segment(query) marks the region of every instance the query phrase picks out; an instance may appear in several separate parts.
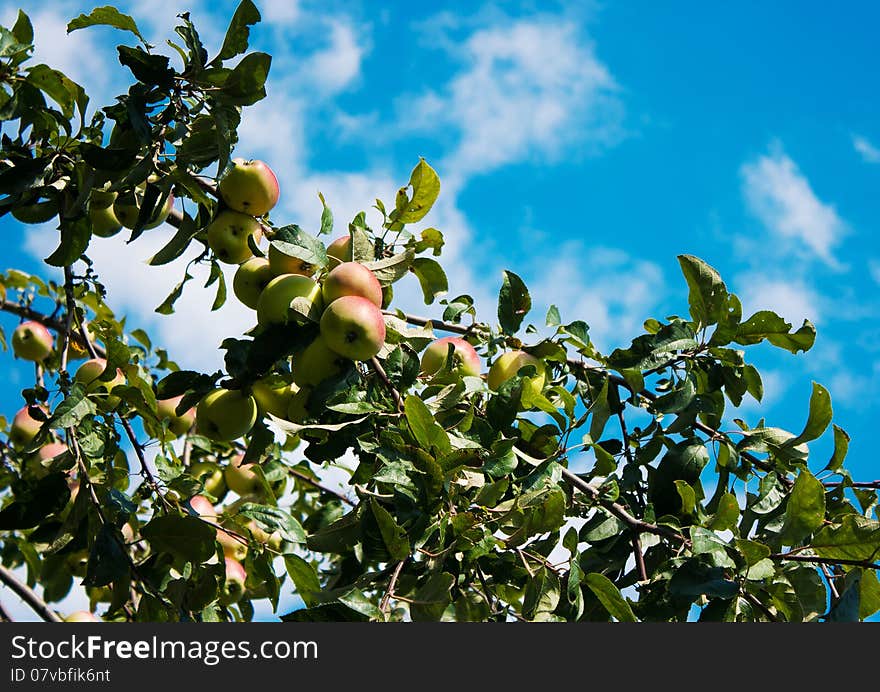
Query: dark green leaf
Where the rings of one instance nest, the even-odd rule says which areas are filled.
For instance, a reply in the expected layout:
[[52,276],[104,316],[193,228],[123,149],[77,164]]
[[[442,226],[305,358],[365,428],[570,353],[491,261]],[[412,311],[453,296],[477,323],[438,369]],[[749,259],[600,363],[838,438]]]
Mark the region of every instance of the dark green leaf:
[[689,297],[690,313],[699,328],[715,324],[721,320],[726,310],[728,293],[725,285],[717,271],[700,259],[691,255],[679,255],[678,258],[681,268],[689,287]]
[[833,425],[834,437],[834,448],[832,456],[824,470],[834,471],[838,470],[842,465],[846,457],[849,445],[850,437],[847,432],[835,424]]
[[807,469],[802,469],[796,480],[789,496],[785,514],[785,523],[782,530],[782,540],[789,545],[794,545],[822,526],[825,515],[825,493],[823,485]]
[[408,395],[404,403],[404,409],[407,421],[418,443],[427,451],[435,449],[441,453],[449,452],[451,448],[447,433],[435,420],[430,411],[421,399],[415,395]]
[[188,247],[191,241],[200,230],[196,227],[194,219],[188,214],[184,212],[182,221],[176,232],[169,242],[147,261],[149,265],[158,266],[166,264],[176,259],[183,254]]
[[249,0],[243,0],[236,9],[226,33],[222,47],[218,56],[212,63],[227,60],[247,51],[250,31],[249,27],[261,21],[261,16],[256,6]]
[[414,258],[411,265],[411,270],[417,277],[422,288],[425,305],[431,305],[437,297],[448,293],[448,283],[446,275],[439,263],[429,258]]
[[84,28],[97,25],[104,25],[131,32],[145,44],[145,41],[132,17],[121,13],[114,7],[109,6],[105,6],[93,9],[89,15],[82,14],[69,22],[67,26],[67,33]]
[[86,575],[82,585],[95,587],[107,585],[128,574],[129,566],[127,556],[120,544],[122,537],[116,528],[109,524],[103,524],[91,548]]
[[167,89],[173,85],[175,73],[169,66],[169,58],[161,55],[148,53],[142,49],[125,46],[118,46],[119,60],[121,64],[129,68],[137,80],[149,86],[156,86]]
[[61,240],[59,245],[51,255],[43,260],[49,265],[59,267],[69,266],[79,259],[88,247],[91,236],[91,224],[86,216],[75,220],[63,219],[61,223]]
[[416,592],[413,598],[415,602],[409,607],[413,622],[438,621],[446,608],[451,602],[450,591],[455,582],[455,578],[450,574],[443,572],[431,574],[426,581]]
[[880,555],[880,522],[854,514],[843,515],[840,525],[826,525],[818,531],[810,544],[818,554],[823,557],[839,559],[874,560]]
[[788,444],[795,446],[818,438],[823,434],[831,422],[833,416],[830,393],[821,385],[813,381],[808,419],[801,434]]
[[503,280],[498,299],[498,317],[501,328],[505,334],[513,334],[519,329],[524,318],[531,308],[531,299],[527,288],[521,278],[513,272],[505,270],[503,274]]
[[264,86],[270,69],[271,61],[271,56],[261,52],[254,52],[247,55],[241,60],[227,79],[223,88],[224,95],[231,98],[232,102],[241,106],[251,105],[264,98],[266,94]]
[[397,523],[392,515],[373,498],[370,498],[370,508],[379,530],[383,542],[391,560],[402,560],[409,556],[411,551],[410,544],[405,530]]
[[170,514],[154,518],[142,528],[141,533],[155,550],[169,552],[191,562],[202,563],[215,554],[215,541],[216,529],[194,516],[181,516]]
[[737,343],[745,345],[755,344],[767,339],[770,343],[793,353],[810,350],[815,340],[816,330],[810,321],[804,319],[804,324],[796,332],[791,332],[792,325],[787,322],[780,316],[771,311],[759,311],[753,315],[745,322],[739,325],[733,340]]
[[288,574],[293,582],[297,594],[307,606],[311,607],[318,603],[317,596],[321,589],[318,574],[313,566],[297,555],[289,554],[284,556],[284,559]]
[[255,521],[261,529],[271,534],[277,531],[285,542],[306,544],[306,532],[298,521],[287,512],[277,507],[252,503],[246,503],[239,508],[238,513]]
[[329,265],[325,247],[322,242],[295,225],[289,225],[278,229],[271,244],[278,251],[287,256],[299,259],[319,269],[325,269]]
[[599,573],[589,573],[582,580],[599,600],[611,616],[621,622],[638,622],[628,602],[624,599],[619,590],[611,580]]

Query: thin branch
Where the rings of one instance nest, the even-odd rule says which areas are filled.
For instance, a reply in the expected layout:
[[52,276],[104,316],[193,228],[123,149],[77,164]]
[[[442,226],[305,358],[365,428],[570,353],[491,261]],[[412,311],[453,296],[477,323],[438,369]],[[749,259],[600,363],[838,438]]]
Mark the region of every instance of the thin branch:
[[19,581],[10,570],[0,565],[0,582],[2,582],[21,598],[30,608],[46,622],[62,622],[61,618],[31,589],[25,584]]
[[164,499],[157,482],[147,464],[143,447],[139,442],[133,429],[130,423],[124,416],[117,414],[121,424],[128,438],[132,445],[139,462],[141,470],[141,474],[154,492],[160,497]]
[[410,324],[423,327],[429,324],[435,329],[442,331],[463,335],[467,335],[473,333],[476,329],[476,325],[472,325],[467,327],[457,324],[436,319],[427,318],[400,312],[385,310],[383,314],[401,319]]
[[383,614],[387,614],[390,602],[394,595],[394,590],[402,569],[408,558],[399,561],[395,567],[388,584],[387,590],[380,602],[379,609]]
[[636,563],[638,570],[640,581],[644,582],[648,581],[648,576],[645,563],[640,539],[637,533],[633,535],[632,540],[631,540]]
[[391,382],[378,359],[374,357],[369,361],[372,367],[380,379],[390,391],[395,402],[396,407],[399,411],[403,411],[404,408],[402,399],[400,394]]
[[834,566],[841,565],[861,567],[867,569],[880,570],[880,563],[864,560],[841,558],[830,558],[800,554],[786,553],[777,553],[769,556],[772,560],[794,561],[811,563]]
[[754,606],[758,607],[768,618],[772,622],[777,622],[778,619],[774,613],[762,602],[753,594],[746,592],[745,595],[746,600],[750,602]]
[[332,495],[344,503],[352,507],[356,505],[355,502],[343,494],[337,491],[323,485],[318,481],[312,478],[306,474],[294,468],[288,468],[288,473],[296,478],[321,491]]
[[[0,311],[6,312],[30,320],[37,322],[60,334],[65,331],[65,321],[46,314],[7,300],[0,300]],[[74,334],[74,340],[82,347],[86,347],[86,341],[78,334]],[[102,357],[106,355],[104,349],[96,345],[94,347],[97,356]]]
[[13,618],[9,614],[5,607],[3,605],[0,601],[0,622],[14,622]]
[[880,480],[873,480],[875,481],[852,482],[831,482],[827,481],[822,483],[823,486],[827,488],[832,488],[842,486],[863,489],[880,489]]

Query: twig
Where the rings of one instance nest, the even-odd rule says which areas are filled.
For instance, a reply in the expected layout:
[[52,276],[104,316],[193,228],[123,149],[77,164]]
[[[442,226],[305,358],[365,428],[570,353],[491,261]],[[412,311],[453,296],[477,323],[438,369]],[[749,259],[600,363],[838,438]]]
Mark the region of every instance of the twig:
[[768,618],[772,622],[776,622],[779,620],[770,609],[753,594],[745,591],[745,598],[754,606],[758,607]]
[[14,576],[10,570],[0,565],[0,580],[15,593],[38,615],[46,622],[62,622],[61,618],[32,590],[26,584],[22,583]]
[[476,325],[472,325],[467,327],[453,323],[447,322],[441,320],[422,317],[405,313],[401,313],[394,311],[383,311],[384,315],[392,316],[401,319],[410,324],[423,327],[429,324],[435,329],[442,331],[463,335],[467,335],[472,333],[476,330]]
[[408,558],[399,561],[395,567],[388,584],[387,590],[380,602],[379,609],[383,614],[387,614],[390,601],[394,596],[394,590],[401,571]]
[[860,567],[868,569],[880,570],[880,563],[864,560],[841,558],[830,558],[807,555],[788,553],[778,553],[770,555],[770,559],[776,560],[805,562],[832,566],[843,565]]
[[332,495],[344,503],[350,506],[355,506],[356,503],[343,494],[321,484],[321,483],[298,470],[293,468],[288,468],[288,473],[298,479],[321,491]]
[[138,441],[135,433],[129,421],[121,414],[117,414],[121,424],[128,438],[132,445],[139,462],[141,469],[141,474],[154,492],[160,497],[164,499],[164,495],[161,492],[157,482],[147,464],[143,447]]
[[863,489],[880,489],[880,480],[873,480],[875,481],[852,482],[823,482],[822,485],[827,488],[832,488],[842,486]]
[[636,563],[638,569],[640,581],[644,582],[648,581],[648,577],[640,540],[639,536],[636,532],[633,536],[631,540]]
[[402,399],[400,394],[391,382],[379,361],[377,358],[373,357],[370,361],[372,367],[380,379],[390,391],[395,402],[396,407],[399,411],[403,411],[404,408]]

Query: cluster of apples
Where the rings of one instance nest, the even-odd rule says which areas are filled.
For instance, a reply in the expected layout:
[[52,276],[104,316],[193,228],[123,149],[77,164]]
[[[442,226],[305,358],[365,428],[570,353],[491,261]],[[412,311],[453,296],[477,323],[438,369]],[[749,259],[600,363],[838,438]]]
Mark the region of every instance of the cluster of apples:
[[[88,212],[93,234],[99,237],[111,237],[120,232],[122,228],[134,229],[145,197],[147,181],[144,181],[131,190],[122,194],[103,188],[94,188],[89,195]],[[144,225],[144,229],[153,229],[165,222],[174,205],[174,194],[169,193],[163,205],[155,209]],[[150,177],[149,182],[155,182],[156,178]]]
[[257,217],[265,215],[277,204],[280,193],[277,179],[270,167],[262,161],[235,158],[231,169],[219,180],[218,191],[226,206],[207,227],[208,245],[220,261],[239,265],[233,279],[233,292],[240,302],[256,312],[258,329],[275,324],[313,320],[320,324],[320,335],[294,358],[292,383],[268,378],[254,384],[251,394],[241,391],[217,389],[207,394],[197,406],[196,419],[200,433],[215,440],[232,440],[248,433],[261,411],[289,420],[300,421],[306,416],[305,404],[311,389],[325,379],[342,371],[348,361],[368,361],[378,354],[384,345],[386,330],[382,311],[383,294],[381,284],[373,272],[362,264],[352,261],[351,239],[347,236],[337,239],[326,248],[333,265],[328,272],[316,277],[318,268],[298,258],[286,255],[271,244],[266,257],[254,256],[251,245],[262,240],[262,226]]

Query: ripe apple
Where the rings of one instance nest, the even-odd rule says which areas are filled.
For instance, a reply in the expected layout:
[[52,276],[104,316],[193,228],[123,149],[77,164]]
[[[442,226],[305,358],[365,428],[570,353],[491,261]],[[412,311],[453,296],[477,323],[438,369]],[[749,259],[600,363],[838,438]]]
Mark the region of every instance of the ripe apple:
[[189,504],[199,517],[213,523],[217,517],[217,512],[213,504],[204,496],[200,495],[196,495],[189,499]]
[[196,407],[196,424],[199,433],[216,441],[231,441],[240,437],[250,431],[256,421],[257,415],[257,405],[253,397],[245,394],[241,391],[218,388],[205,395]]
[[[304,299],[303,309],[308,311],[310,316],[317,319],[323,308],[320,285],[311,278],[294,274],[288,274],[277,277],[271,281],[261,294],[257,306],[257,319],[259,324],[264,326],[272,323],[283,324],[292,319],[298,322],[307,320],[299,312],[289,310],[294,299],[300,298]],[[290,317],[295,314],[300,317]]]
[[324,279],[322,293],[325,305],[328,305],[337,299],[346,296],[359,296],[369,300],[380,309],[383,301],[382,287],[374,273],[362,264],[355,262],[345,262],[332,269]]
[[270,534],[263,529],[252,519],[248,524],[248,528],[254,540],[265,545],[272,550],[276,551],[280,550],[283,541],[280,534],[277,530]]
[[67,444],[59,442],[52,442],[40,447],[36,454],[39,461],[42,462],[51,460],[68,452],[68,448]]
[[203,483],[204,491],[208,493],[215,498],[217,502],[221,501],[227,491],[223,470],[221,467],[214,463],[206,461],[200,461],[191,465],[189,471],[189,475]]
[[317,270],[316,266],[301,259],[286,255],[272,245],[270,245],[268,253],[268,260],[274,276],[279,276],[285,274],[297,274],[305,276],[313,276]]
[[369,300],[360,296],[344,296],[337,299],[327,307],[322,315],[320,323],[320,332],[330,349],[343,356],[352,360],[368,360],[378,354],[384,343],[386,332],[383,316],[379,308]]
[[246,571],[240,562],[227,557],[225,560],[225,579],[219,599],[222,604],[227,606],[239,602],[243,596],[245,591]]
[[37,362],[41,362],[51,354],[53,347],[53,337],[46,327],[36,321],[25,321],[17,326],[13,333],[11,341],[15,356],[22,359]]
[[207,243],[219,261],[231,264],[240,264],[254,255],[248,244],[248,238],[253,237],[255,243],[259,243],[262,238],[262,228],[259,222],[253,217],[231,209],[225,209],[217,214],[213,221],[207,226]]
[[[424,352],[421,359],[421,371],[424,375],[432,377],[433,381],[440,384],[449,384],[465,376],[479,376],[481,367],[481,360],[473,346],[464,339],[457,337],[445,337],[433,341]],[[447,359],[450,345],[454,349],[452,354],[453,362],[447,366]]]
[[255,382],[252,386],[252,393],[260,410],[264,413],[269,413],[279,418],[286,418],[291,399],[298,389],[296,385],[284,382],[281,378],[266,377]]
[[293,382],[300,387],[309,386],[314,386],[331,377],[340,374],[347,365],[348,361],[329,348],[325,340],[319,335],[300,353],[294,357],[293,368]]
[[62,620],[67,623],[79,623],[102,622],[100,618],[96,617],[92,612],[84,610],[80,610],[70,613]]
[[541,393],[545,384],[546,370],[543,362],[530,354],[520,350],[505,352],[490,367],[487,379],[488,387],[495,392],[508,380],[518,374],[519,370],[527,366],[534,366],[536,374],[531,377],[530,388],[535,393]]
[[245,455],[240,454],[231,459],[224,472],[226,483],[229,489],[233,491],[242,497],[255,494],[259,494],[263,487],[260,479],[256,472],[249,468],[253,464],[241,465]]
[[[112,211],[118,221],[127,228],[134,229],[138,218],[141,206],[143,202],[147,183],[141,183],[134,189],[117,197],[113,204]],[[152,214],[143,227],[146,230],[158,227],[167,219],[174,205],[174,193],[169,193],[163,205],[159,209],[154,209]]]
[[265,215],[277,204],[280,196],[279,184],[273,170],[261,160],[247,160],[243,158],[234,158],[230,167],[219,182],[218,189],[223,200],[231,209],[258,217]]
[[31,417],[27,405],[18,411],[13,418],[9,434],[9,441],[12,446],[18,448],[22,448],[29,444],[40,430],[42,422]]
[[177,438],[187,433],[191,428],[195,421],[195,408],[192,407],[180,415],[176,414],[176,408],[183,399],[183,395],[157,401],[157,411],[159,419],[167,421],[168,430]]
[[256,309],[261,294],[275,276],[272,271],[268,259],[257,257],[251,257],[238,266],[233,279],[233,292],[242,304],[252,309]]
[[331,265],[340,264],[346,262],[350,262],[353,260],[352,251],[352,241],[350,235],[346,235],[336,239],[328,245],[326,250],[328,257],[332,258],[336,261],[331,263]]
[[216,541],[221,545],[225,557],[238,561],[244,560],[248,550],[248,546],[224,531],[217,529]]
[[88,393],[103,393],[108,394],[104,400],[105,405],[110,408],[117,406],[120,401],[119,397],[108,395],[117,386],[125,384],[126,380],[125,376],[121,370],[117,368],[115,377],[108,381],[99,379],[107,367],[107,361],[102,358],[92,358],[81,364],[74,375],[74,381],[82,385]]

